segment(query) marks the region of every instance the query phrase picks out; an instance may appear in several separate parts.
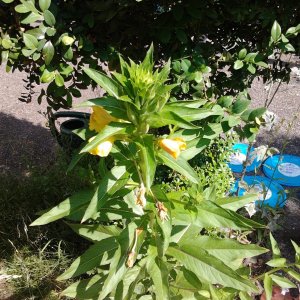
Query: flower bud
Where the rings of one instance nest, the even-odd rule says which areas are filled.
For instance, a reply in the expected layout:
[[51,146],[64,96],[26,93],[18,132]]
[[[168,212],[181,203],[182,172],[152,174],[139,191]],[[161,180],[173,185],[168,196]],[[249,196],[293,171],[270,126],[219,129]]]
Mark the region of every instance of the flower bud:
[[99,132],[107,125],[111,122],[114,121],[116,121],[116,119],[110,115],[107,111],[100,106],[95,106],[91,109],[93,109],[93,111],[90,118],[89,127],[90,130],[94,130],[98,132]]
[[172,139],[161,139],[159,142],[159,146],[167,152],[176,159],[179,155],[181,151],[186,149],[186,144],[183,139],[179,138],[176,138]]
[[142,207],[142,208],[146,206],[146,200],[145,195],[146,191],[145,187],[143,183],[141,183],[141,186],[136,190],[135,191],[136,200],[136,204]]
[[[114,138],[111,138],[101,143],[91,150],[88,152],[93,155],[97,155],[101,157],[107,157],[109,154],[112,148],[114,140],[112,139]],[[93,137],[89,139],[89,143],[90,142],[96,137]]]

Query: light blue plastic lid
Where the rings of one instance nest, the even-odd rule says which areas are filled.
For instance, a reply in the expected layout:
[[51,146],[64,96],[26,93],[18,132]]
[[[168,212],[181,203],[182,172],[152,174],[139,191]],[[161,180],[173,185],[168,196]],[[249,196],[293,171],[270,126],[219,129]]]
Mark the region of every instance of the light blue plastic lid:
[[263,171],[266,176],[283,185],[287,186],[300,187],[300,156],[290,155],[285,154],[283,155],[275,155],[267,159],[263,164]]
[[[228,165],[233,172],[237,173],[241,173],[243,170],[243,163],[246,159],[248,144],[240,143],[235,143],[232,148],[234,152],[231,156]],[[252,163],[252,164],[246,167],[246,172],[251,172],[258,168],[259,168],[260,162],[255,158]],[[250,156],[252,152],[253,154],[254,148],[252,147],[250,151]]]
[[[285,192],[282,186],[276,182],[272,181],[266,177],[256,176],[244,176],[244,180],[248,185],[250,187],[255,188],[255,190],[261,193],[261,196],[257,199],[256,204],[258,206],[269,206],[274,208],[279,207],[283,207],[285,203],[287,197]],[[231,194],[236,193],[238,187],[238,182],[241,180],[237,180],[234,186],[231,190]],[[238,197],[244,195],[246,189],[240,188]],[[265,195],[265,201],[263,199]]]

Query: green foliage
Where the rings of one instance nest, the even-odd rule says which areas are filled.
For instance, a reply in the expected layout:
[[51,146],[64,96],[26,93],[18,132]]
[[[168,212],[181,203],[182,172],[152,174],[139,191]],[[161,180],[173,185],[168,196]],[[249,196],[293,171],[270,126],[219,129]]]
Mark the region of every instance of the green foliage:
[[[250,85],[255,76],[262,76],[264,80],[276,79],[289,80],[289,67],[282,64],[282,53],[299,53],[299,36],[300,26],[294,22],[299,19],[299,4],[297,0],[287,1],[279,0],[273,3],[265,2],[253,3],[249,0],[241,2],[236,0],[217,1],[159,1],[154,4],[150,0],[138,1],[125,0],[93,1],[38,1],[24,0],[20,1],[0,0],[0,63],[6,65],[6,71],[19,69],[28,71],[28,80],[33,84],[47,83],[47,87],[40,94],[39,101],[45,98],[50,106],[55,109],[71,106],[73,97],[78,97],[79,90],[94,84],[86,74],[82,72],[82,67],[87,65],[91,68],[97,68],[99,60],[108,63],[110,69],[115,71],[118,52],[140,59],[144,48],[154,42],[158,50],[158,58],[163,60],[167,57],[173,57],[172,68],[173,80],[180,85],[181,95],[194,94],[217,98],[223,95],[235,95]],[[268,64],[268,56],[274,55],[274,65]],[[30,102],[30,96],[21,98]]]
[[[153,50],[151,45],[144,60],[138,64],[132,61],[128,63],[120,57],[120,73],[115,72],[109,77],[100,72],[84,67],[84,72],[92,78],[106,91],[111,102],[106,101],[109,98],[88,100],[82,105],[93,107],[93,113],[90,119],[90,128],[80,133],[87,141],[81,150],[82,155],[89,153],[100,156],[101,171],[100,178],[95,178],[94,185],[88,190],[78,192],[40,216],[30,225],[42,225],[63,218],[68,219],[68,224],[73,230],[93,243],[57,280],[64,280],[75,277],[78,281],[67,288],[61,295],[79,299],[97,298],[134,299],[144,298],[169,299],[176,297],[196,299],[205,295],[210,299],[225,292],[233,298],[241,292],[250,293],[258,289],[249,277],[249,268],[243,276],[243,259],[264,253],[268,250],[257,245],[245,245],[226,237],[218,238],[206,234],[203,228],[227,228],[242,232],[264,227],[264,225],[244,217],[234,211],[253,201],[249,195],[229,200],[234,204],[232,210],[218,195],[223,194],[226,184],[217,192],[211,187],[206,190],[188,160],[197,157],[193,163],[197,164],[201,160],[197,156],[206,146],[223,132],[221,122],[231,114],[231,104],[224,108],[216,104],[194,99],[171,102],[170,95],[175,86],[167,83],[170,67],[169,61],[159,69],[154,69]],[[192,183],[188,189],[166,193],[160,184],[153,184],[156,172],[161,165],[165,165],[180,174]],[[230,145],[219,140],[204,153],[212,165],[219,163],[220,168],[224,167],[225,162],[217,162],[228,157],[229,151],[225,148]],[[114,115],[125,112],[121,118],[108,118],[106,108]],[[240,115],[246,106],[235,115],[237,122],[229,128],[237,126],[241,123]],[[213,170],[206,167],[206,173],[198,172],[203,178]],[[78,277],[86,272],[92,276],[87,279]],[[109,153],[113,161],[112,165],[105,158]],[[105,118],[109,120],[100,126],[97,122]],[[232,99],[233,105],[239,100]],[[183,155],[188,151],[188,159]],[[189,112],[192,107],[193,113]]]

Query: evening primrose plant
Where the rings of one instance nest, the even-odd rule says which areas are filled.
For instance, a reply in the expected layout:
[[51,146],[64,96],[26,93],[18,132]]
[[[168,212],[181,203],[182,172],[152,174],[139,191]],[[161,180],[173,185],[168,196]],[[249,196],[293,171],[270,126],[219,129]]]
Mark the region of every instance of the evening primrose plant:
[[[217,299],[230,294],[230,299],[239,295],[245,299],[257,291],[255,283],[249,279],[250,269],[243,265],[244,258],[255,256],[268,251],[254,244],[241,244],[237,240],[225,238],[219,239],[199,232],[206,232],[203,228],[228,228],[242,232],[265,226],[240,215],[235,211],[254,200],[257,195],[247,195],[243,197],[218,198],[212,190],[203,191],[198,187],[199,177],[188,161],[203,150],[214,138],[218,137],[223,130],[219,122],[228,120],[228,115],[225,109],[217,104],[208,107],[204,106],[207,100],[201,99],[170,101],[170,93],[175,85],[169,83],[170,61],[160,69],[155,69],[153,59],[153,47],[151,46],[142,62],[137,63],[120,58],[120,73],[114,72],[110,76],[89,68],[84,68],[84,72],[106,91],[105,97],[88,100],[81,105],[93,108],[88,129],[76,133],[87,141],[71,162],[70,169],[82,156],[91,154],[99,156],[99,167],[102,176],[91,189],[85,190],[71,196],[39,217],[30,225],[41,225],[65,218],[72,229],[92,243],[88,250],[75,260],[71,265],[57,280],[66,280],[77,276],[79,280],[64,291],[63,296],[79,299]],[[192,183],[192,188],[184,194],[175,192],[165,193],[160,184],[153,184],[158,164],[162,164],[179,173]],[[199,120],[204,125],[199,127]]]

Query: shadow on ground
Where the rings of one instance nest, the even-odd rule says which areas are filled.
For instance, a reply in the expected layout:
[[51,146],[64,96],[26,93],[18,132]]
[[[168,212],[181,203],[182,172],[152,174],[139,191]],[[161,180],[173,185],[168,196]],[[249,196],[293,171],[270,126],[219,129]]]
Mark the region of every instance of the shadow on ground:
[[7,172],[15,174],[22,173],[24,175],[30,166],[44,166],[50,163],[54,159],[56,148],[56,144],[49,130],[40,126],[35,125],[25,120],[18,119],[14,117],[1,112],[0,113],[0,173]]

